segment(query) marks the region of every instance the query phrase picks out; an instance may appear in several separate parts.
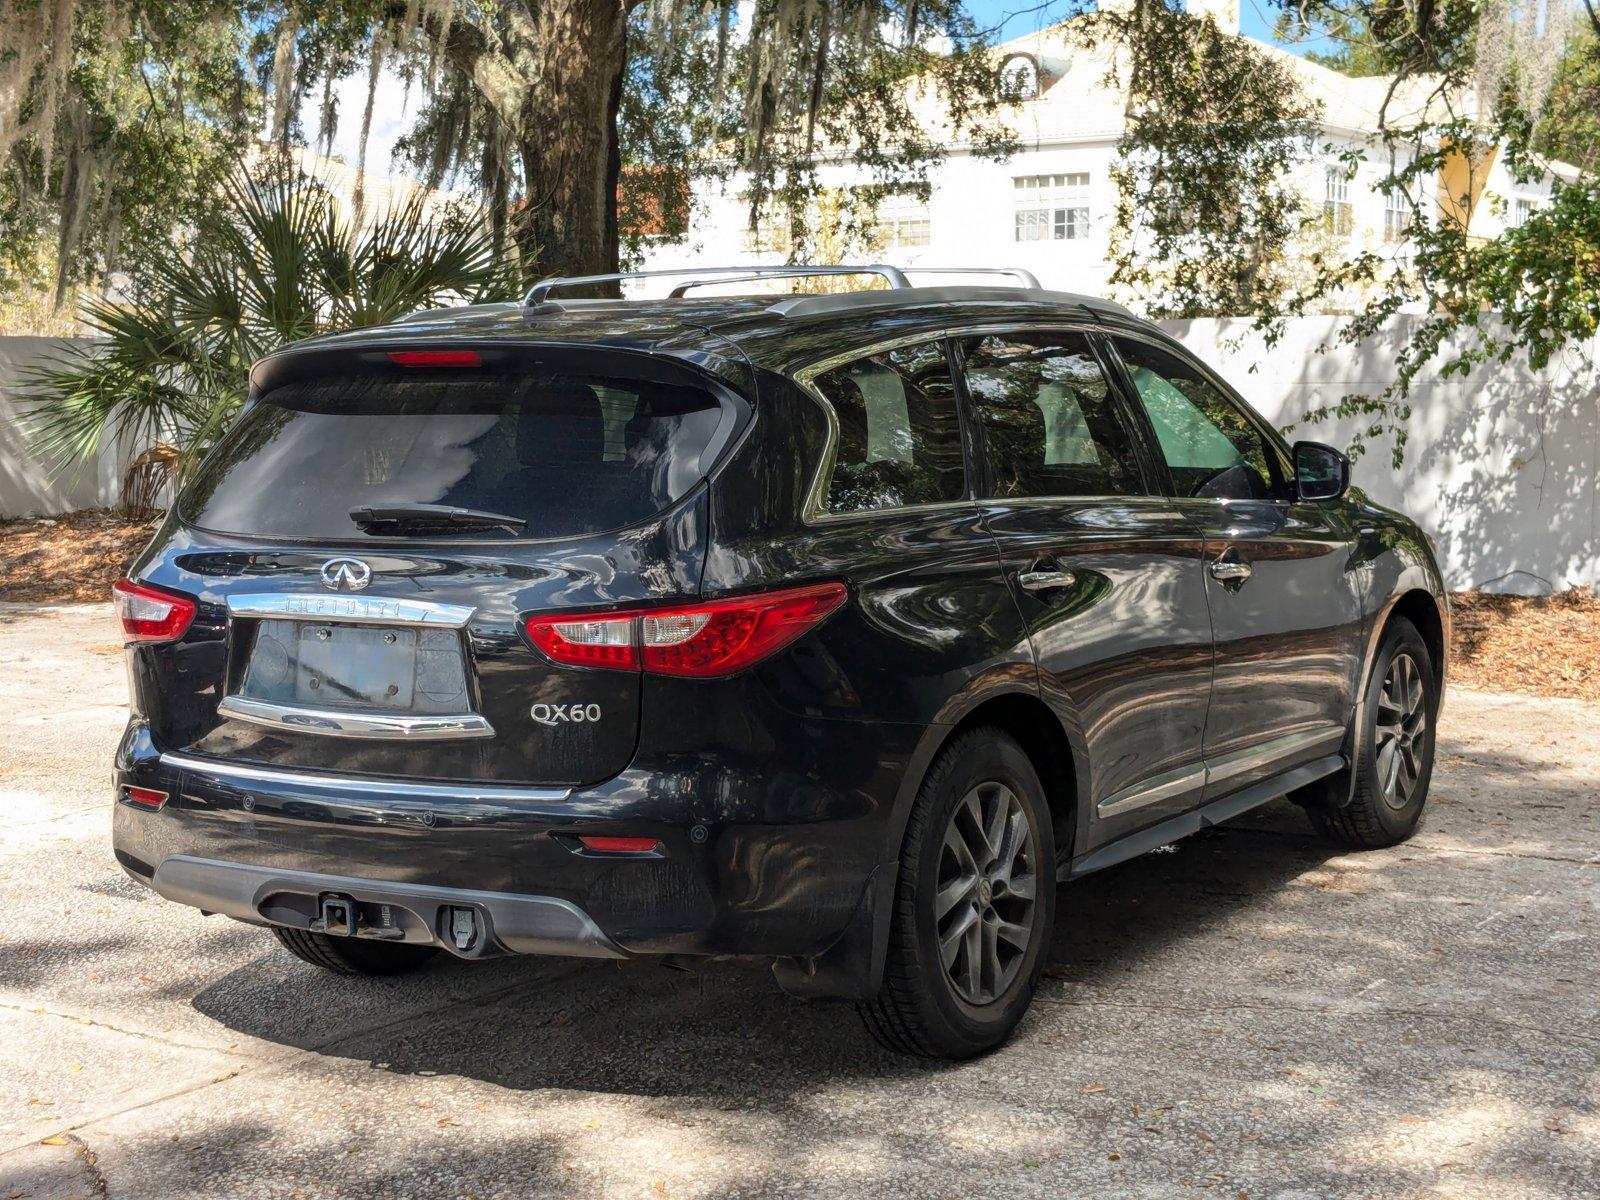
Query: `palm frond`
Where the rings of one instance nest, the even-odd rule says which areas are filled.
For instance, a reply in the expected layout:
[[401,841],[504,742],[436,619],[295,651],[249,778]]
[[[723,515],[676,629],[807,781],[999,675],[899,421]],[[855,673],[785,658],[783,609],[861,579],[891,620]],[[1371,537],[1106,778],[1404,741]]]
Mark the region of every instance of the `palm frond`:
[[90,300],[80,314],[101,341],[45,365],[24,384],[25,426],[35,451],[58,472],[91,459],[113,441],[136,451],[167,441],[193,453],[213,443],[244,401],[250,363],[288,343],[323,332],[386,323],[417,309],[455,302],[513,298],[517,291],[513,265],[496,256],[484,214],[459,205],[440,215],[417,193],[359,228],[352,227],[326,186],[279,161],[264,175],[238,169],[222,191],[217,208],[170,258],[142,265],[124,301]]

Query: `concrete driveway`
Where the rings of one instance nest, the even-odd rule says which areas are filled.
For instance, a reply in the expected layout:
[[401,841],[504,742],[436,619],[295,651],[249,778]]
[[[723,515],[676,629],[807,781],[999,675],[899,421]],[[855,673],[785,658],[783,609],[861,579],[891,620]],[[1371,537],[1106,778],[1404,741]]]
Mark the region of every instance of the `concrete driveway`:
[[1312,837],[1286,803],[1062,890],[1060,927],[1042,994],[1014,1042],[985,1060],[954,1066],[905,1061],[876,1049],[848,1009],[786,999],[761,969],[718,967],[687,975],[652,966],[529,960],[439,967],[406,981],[343,981],[298,963],[263,932],[166,903],[126,880],[109,853],[109,759],[124,718],[122,655],[105,609],[0,614],[0,1197],[906,1196],[1565,1197],[1600,1195],[1600,977],[1595,936],[1600,875],[1600,707],[1456,692],[1447,710],[1430,819],[1414,842],[1386,853],[1338,853]]

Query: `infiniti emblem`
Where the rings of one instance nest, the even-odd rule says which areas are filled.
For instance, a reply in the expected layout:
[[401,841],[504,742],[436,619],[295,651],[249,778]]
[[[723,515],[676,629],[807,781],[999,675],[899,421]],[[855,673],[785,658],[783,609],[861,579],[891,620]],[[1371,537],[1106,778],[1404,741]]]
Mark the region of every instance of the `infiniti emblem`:
[[367,587],[371,580],[372,572],[368,564],[356,558],[333,558],[323,564],[320,573],[324,585],[331,590],[353,592],[362,590]]

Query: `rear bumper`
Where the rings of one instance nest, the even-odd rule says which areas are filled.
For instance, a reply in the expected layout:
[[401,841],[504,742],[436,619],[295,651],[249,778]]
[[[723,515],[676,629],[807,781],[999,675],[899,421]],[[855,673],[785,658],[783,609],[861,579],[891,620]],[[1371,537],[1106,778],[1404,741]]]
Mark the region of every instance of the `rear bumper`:
[[[153,812],[122,801],[114,806],[114,848],[125,870],[169,899],[250,922],[315,928],[320,897],[346,897],[364,906],[388,905],[398,928],[367,934],[454,947],[443,931],[448,909],[472,908],[488,932],[480,952],[621,957],[658,954],[754,956],[789,961],[817,995],[871,990],[875,961],[852,951],[839,986],[821,973],[843,947],[873,946],[870,926],[887,909],[878,893],[892,885],[894,857],[886,848],[891,808],[918,731],[911,727],[832,722],[808,762],[685,754],[635,766],[603,784],[578,789],[448,784],[279,771],[162,752],[135,719],[118,749],[116,783],[167,792],[167,805]],[[654,836],[660,847],[653,855],[602,855],[585,850],[579,835]]]
[[[579,907],[564,899],[376,881],[344,876],[256,867],[173,854],[162,860],[149,883],[164,898],[252,923],[282,925],[305,929],[321,928],[323,900],[330,897],[352,901],[357,914],[352,921],[354,936],[439,946],[465,958],[485,957],[497,952],[613,958],[627,957]],[[462,911],[474,915],[463,937],[454,936],[452,923]]]

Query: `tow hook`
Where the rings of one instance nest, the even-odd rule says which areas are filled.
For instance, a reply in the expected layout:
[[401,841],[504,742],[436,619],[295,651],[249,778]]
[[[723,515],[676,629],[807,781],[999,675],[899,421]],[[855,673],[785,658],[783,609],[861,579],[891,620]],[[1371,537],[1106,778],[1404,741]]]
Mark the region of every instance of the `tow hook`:
[[476,910],[470,907],[452,907],[447,910],[448,914],[448,936],[457,951],[464,953],[472,949],[479,940],[479,928]]

